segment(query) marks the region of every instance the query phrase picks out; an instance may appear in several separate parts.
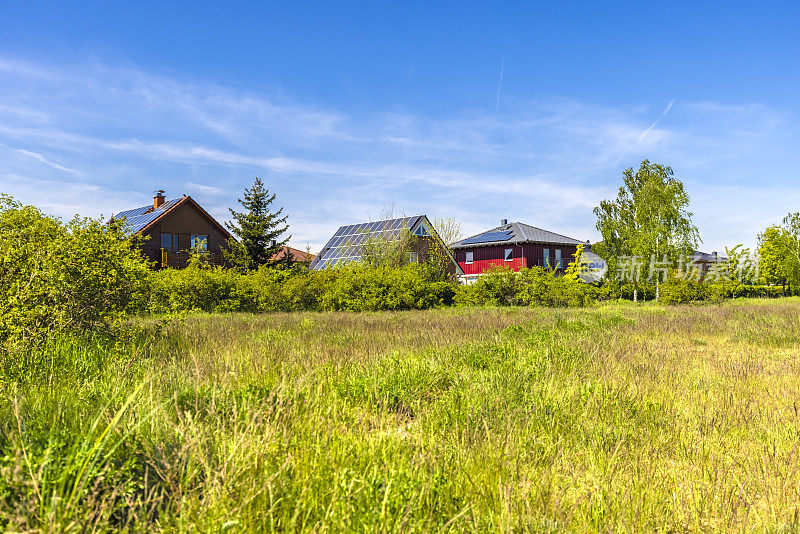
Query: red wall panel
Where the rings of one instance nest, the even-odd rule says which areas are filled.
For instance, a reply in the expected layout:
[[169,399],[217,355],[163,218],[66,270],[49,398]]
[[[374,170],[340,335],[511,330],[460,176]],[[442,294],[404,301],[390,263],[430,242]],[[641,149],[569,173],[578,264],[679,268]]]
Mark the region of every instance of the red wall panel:
[[[522,245],[504,246],[480,246],[468,249],[459,249],[454,251],[455,259],[467,275],[481,274],[494,265],[506,265],[515,270],[527,267],[544,266],[544,249],[548,248],[551,265],[555,263],[555,250],[560,248],[562,255],[562,268],[572,261],[576,249],[576,245],[569,245],[526,243]],[[504,261],[504,252],[506,248],[514,248],[514,259],[508,262]],[[473,264],[466,263],[466,252],[473,252]]]

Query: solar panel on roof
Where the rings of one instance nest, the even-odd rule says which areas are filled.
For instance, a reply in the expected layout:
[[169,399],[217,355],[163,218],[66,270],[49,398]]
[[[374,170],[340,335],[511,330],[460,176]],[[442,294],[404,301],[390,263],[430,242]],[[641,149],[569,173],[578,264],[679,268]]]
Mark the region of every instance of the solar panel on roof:
[[469,244],[489,242],[504,241],[509,240],[513,235],[513,231],[505,231],[501,232],[489,232],[464,240],[461,244]]
[[404,230],[410,230],[419,217],[415,216],[343,226],[338,229],[312,263],[311,268],[315,270],[338,266],[360,260],[365,251],[365,245],[375,240],[396,240]]
[[154,220],[160,216],[170,207],[180,201],[180,199],[173,199],[166,202],[156,210],[152,210],[152,206],[145,206],[138,208],[121,212],[113,217],[116,219],[125,219],[125,232],[130,235],[138,232],[142,230]]
[[139,208],[138,208],[121,212],[114,217],[114,218],[118,219],[123,218],[127,218],[135,216],[144,214],[151,206],[144,206]]

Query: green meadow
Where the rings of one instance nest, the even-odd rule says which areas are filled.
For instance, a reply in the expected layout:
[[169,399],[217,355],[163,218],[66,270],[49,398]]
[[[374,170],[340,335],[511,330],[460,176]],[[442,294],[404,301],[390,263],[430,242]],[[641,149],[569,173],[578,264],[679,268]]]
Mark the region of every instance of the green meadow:
[[581,309],[523,308],[461,308],[400,312],[309,312],[258,314],[193,314],[180,321],[141,320],[139,332],[120,342],[53,340],[42,358],[30,354],[31,377],[0,384],[0,526],[7,531],[312,531],[316,532],[545,531],[798,531],[800,521],[800,298],[685,306],[607,304]]

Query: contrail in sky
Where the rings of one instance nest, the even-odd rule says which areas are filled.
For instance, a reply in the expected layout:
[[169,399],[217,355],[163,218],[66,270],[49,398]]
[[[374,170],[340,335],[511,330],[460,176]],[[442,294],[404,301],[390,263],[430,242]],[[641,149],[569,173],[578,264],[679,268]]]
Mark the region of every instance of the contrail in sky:
[[632,143],[629,147],[624,150],[615,163],[614,166],[617,166],[623,157],[635,146],[642,141],[651,130],[665,117],[672,107],[675,102],[674,98],[669,101],[669,102],[663,112],[649,127],[642,131],[636,141]]
[[21,154],[32,158],[39,161],[44,164],[52,168],[65,172],[77,175],[81,173],[74,169],[60,165],[47,159],[41,154],[34,152],[22,149],[12,149]]
[[496,108],[495,112],[497,116],[499,107],[502,85],[504,69],[504,56],[501,59],[501,65],[499,81],[497,93],[496,104]]

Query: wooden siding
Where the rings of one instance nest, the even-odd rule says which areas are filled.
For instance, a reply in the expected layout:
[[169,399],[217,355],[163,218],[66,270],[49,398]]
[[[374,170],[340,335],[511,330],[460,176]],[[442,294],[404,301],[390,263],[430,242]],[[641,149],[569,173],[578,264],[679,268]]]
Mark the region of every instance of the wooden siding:
[[[458,263],[464,271],[465,275],[481,274],[494,265],[504,265],[516,270],[527,267],[544,266],[544,249],[548,249],[551,266],[555,266],[555,250],[560,248],[562,256],[562,269],[566,267],[572,260],[577,249],[575,245],[555,244],[525,243],[520,245],[477,246],[472,248],[456,249],[454,253]],[[505,261],[504,254],[506,248],[513,248],[513,261]],[[466,252],[473,252],[473,260],[471,264],[466,263]]]

